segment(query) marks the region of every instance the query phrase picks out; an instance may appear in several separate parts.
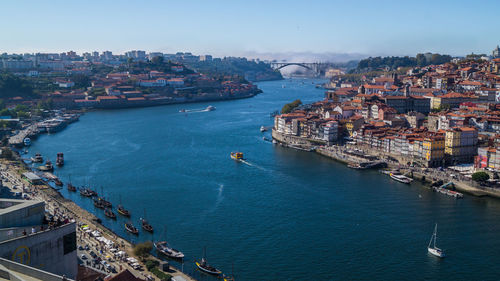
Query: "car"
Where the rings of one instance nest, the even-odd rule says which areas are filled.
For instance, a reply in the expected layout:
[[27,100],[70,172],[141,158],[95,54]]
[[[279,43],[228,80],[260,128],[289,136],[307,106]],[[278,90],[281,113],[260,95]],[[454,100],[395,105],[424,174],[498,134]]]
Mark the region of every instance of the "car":
[[84,248],[86,251],[90,250],[90,247],[87,245],[86,244]]
[[97,254],[93,251],[92,250],[89,254],[94,258],[98,257],[97,256]]
[[78,248],[78,250],[83,251],[85,249],[80,245]]
[[84,254],[82,254],[81,257],[82,260],[87,260],[87,256]]

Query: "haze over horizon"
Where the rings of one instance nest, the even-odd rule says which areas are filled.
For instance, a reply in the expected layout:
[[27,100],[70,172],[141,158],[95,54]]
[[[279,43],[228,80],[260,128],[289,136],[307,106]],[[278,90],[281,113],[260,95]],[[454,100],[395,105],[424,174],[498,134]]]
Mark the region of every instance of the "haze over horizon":
[[0,44],[0,53],[62,52],[72,50],[78,53],[109,50],[119,54],[135,49],[168,53],[187,52],[198,54],[211,54],[217,57],[232,56],[267,59],[303,59],[322,61],[344,61],[371,56],[414,55],[418,53],[430,52],[462,56],[472,52],[490,54],[492,49],[500,43],[500,31],[495,23],[500,6],[498,1],[484,0],[471,2],[467,1],[420,1],[418,5],[389,0],[376,1],[362,0],[349,2],[341,1],[312,0],[306,3],[302,1],[254,1],[250,2],[234,1],[195,1],[185,2],[152,0],[140,2],[136,1],[104,2],[92,0],[84,2],[63,1],[57,0],[48,4],[32,0],[22,0],[3,3],[4,11],[21,11],[22,17],[16,12],[4,12],[0,22],[3,27],[3,35]]

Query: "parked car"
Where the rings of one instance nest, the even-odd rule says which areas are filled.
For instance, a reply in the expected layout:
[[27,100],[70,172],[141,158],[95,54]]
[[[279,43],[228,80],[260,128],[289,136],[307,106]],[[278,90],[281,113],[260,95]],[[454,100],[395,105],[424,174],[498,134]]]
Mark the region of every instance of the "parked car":
[[87,260],[87,256],[84,254],[82,254],[81,257],[82,260]]

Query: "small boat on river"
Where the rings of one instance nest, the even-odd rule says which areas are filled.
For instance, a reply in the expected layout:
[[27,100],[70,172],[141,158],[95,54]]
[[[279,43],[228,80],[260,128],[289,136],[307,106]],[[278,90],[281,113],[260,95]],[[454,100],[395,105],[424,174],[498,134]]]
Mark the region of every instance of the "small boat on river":
[[434,231],[428,246],[428,252],[433,255],[440,258],[444,258],[445,256],[445,254],[443,250],[437,247],[436,248],[437,232],[437,225],[436,223]]
[[112,219],[116,219],[116,215],[110,208],[106,208],[104,213],[105,215],[106,216]]
[[238,161],[244,160],[243,155],[243,153],[241,152],[231,152],[230,156],[231,158],[232,159]]
[[62,181],[61,182],[59,178],[55,178],[54,181],[55,185],[58,186],[63,186],[63,182]]
[[195,261],[196,266],[203,272],[213,275],[219,275],[223,273],[218,269],[208,264],[205,257],[206,249],[204,251],[204,257],[199,261]]
[[410,178],[400,174],[390,173],[389,176],[394,180],[402,183],[409,184],[414,180]]
[[34,157],[31,158],[31,161],[35,163],[43,163],[43,158],[40,153],[36,153]]
[[42,171],[51,172],[55,169],[54,168],[51,161],[49,160],[47,160],[45,165],[41,166],[38,167],[38,170]]
[[68,182],[67,187],[68,191],[76,192],[77,189],[76,188],[73,184],[69,183]]
[[150,225],[146,219],[141,218],[140,220],[141,222],[142,228],[146,231],[152,233],[154,230],[152,226],[153,225]]
[[159,241],[154,243],[154,246],[157,251],[162,254],[169,258],[174,259],[183,259],[185,255],[180,251],[170,247],[166,241]]
[[102,201],[103,200],[98,199],[100,198],[95,198],[93,204],[94,202],[94,206],[101,209],[104,209],[105,207]]
[[60,167],[64,165],[64,156],[62,152],[58,152],[60,153],[57,153],[56,164],[59,168]]
[[204,110],[209,111],[213,111],[217,109],[213,106],[210,105]]
[[133,223],[125,223],[125,229],[129,232],[135,235],[138,235],[139,231],[136,227],[131,224]]
[[130,217],[130,212],[123,207],[122,205],[118,205],[117,210],[117,212],[121,215],[126,217]]

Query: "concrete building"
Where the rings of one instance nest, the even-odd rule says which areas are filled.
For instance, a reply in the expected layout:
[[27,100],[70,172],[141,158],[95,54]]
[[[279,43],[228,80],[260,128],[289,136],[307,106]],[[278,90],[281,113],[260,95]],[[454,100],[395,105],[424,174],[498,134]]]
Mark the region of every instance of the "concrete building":
[[72,281],[64,276],[60,276],[32,267],[19,263],[8,260],[9,259],[0,258],[0,280],[5,280],[28,281]]
[[41,201],[36,201],[4,199],[0,199],[0,257],[27,266],[32,267],[58,275],[64,275],[70,278],[75,278],[77,273],[76,229],[75,222],[62,223],[51,225],[43,225],[45,213],[45,203]]

